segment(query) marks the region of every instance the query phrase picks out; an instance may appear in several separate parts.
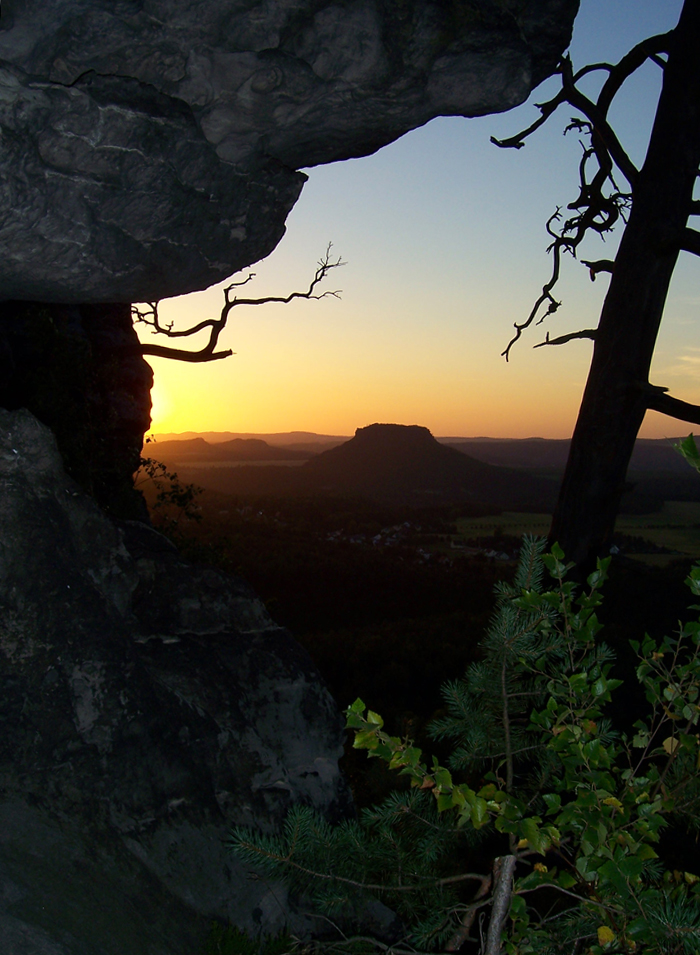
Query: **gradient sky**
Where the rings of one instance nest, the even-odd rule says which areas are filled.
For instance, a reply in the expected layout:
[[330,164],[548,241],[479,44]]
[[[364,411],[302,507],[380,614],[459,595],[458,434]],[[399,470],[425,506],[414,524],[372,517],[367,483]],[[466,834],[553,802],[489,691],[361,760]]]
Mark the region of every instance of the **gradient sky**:
[[[593,347],[588,341],[532,350],[544,333],[542,327],[525,334],[506,363],[500,354],[510,338],[512,323],[528,313],[550,271],[544,223],[557,205],[565,206],[575,195],[580,148],[576,136],[561,134],[573,111],[566,106],[520,150],[501,150],[489,143],[489,136],[508,137],[538,116],[531,103],[544,101],[557,84],[550,79],[517,111],[476,119],[441,117],[369,157],[313,168],[278,248],[250,270],[257,274],[245,291],[252,296],[281,295],[306,286],[329,240],[347,264],[331,275],[327,288],[342,289],[342,298],[234,309],[220,344],[237,352],[232,358],[200,366],[152,358],[155,374],[153,432],[222,431],[266,433],[297,430],[344,435],[375,421],[425,425],[437,436],[566,437],[571,435]],[[676,25],[682,0],[582,0],[571,49],[574,65],[619,59],[634,42]],[[694,258],[684,253],[674,278],[652,370],[652,381],[684,400],[700,402],[700,345],[697,316],[700,295]],[[596,325],[607,283],[604,276],[591,284],[586,268],[567,258],[557,296],[564,305],[547,325],[552,335]],[[638,164],[642,160],[660,83],[659,69],[647,65],[613,114],[617,131]],[[160,303],[162,318],[188,324],[219,313],[223,301],[222,286]],[[690,426],[650,412],[640,434],[653,438],[687,433]],[[589,244],[583,257],[613,257],[616,238],[602,247]]]

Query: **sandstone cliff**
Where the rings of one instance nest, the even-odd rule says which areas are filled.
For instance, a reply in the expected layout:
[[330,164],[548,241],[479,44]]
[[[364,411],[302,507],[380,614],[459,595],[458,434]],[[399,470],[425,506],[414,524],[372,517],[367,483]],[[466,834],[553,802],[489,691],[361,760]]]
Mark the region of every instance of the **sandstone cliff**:
[[349,811],[349,795],[338,770],[342,722],[333,701],[305,652],[272,619],[245,583],[183,563],[169,542],[141,523],[113,524],[64,472],[52,434],[26,412],[0,413],[0,724],[0,951],[19,955],[198,955],[212,918],[229,919],[251,931],[309,927],[287,899],[283,888],[254,880],[224,850],[227,828],[233,821],[269,828],[280,823],[291,803],[302,800],[335,817]]
[[518,105],[551,70],[568,42],[578,0],[234,0],[3,0],[0,22],[0,298],[69,303],[149,301],[207,287],[269,254],[283,235],[285,219],[306,180],[299,168],[367,154],[438,115],[476,116]]

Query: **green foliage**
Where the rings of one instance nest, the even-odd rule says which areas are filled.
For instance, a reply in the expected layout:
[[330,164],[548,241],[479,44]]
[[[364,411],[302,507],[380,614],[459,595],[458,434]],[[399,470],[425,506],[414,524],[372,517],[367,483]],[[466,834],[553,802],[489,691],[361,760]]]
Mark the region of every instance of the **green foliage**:
[[673,446],[690,465],[700,472],[700,452],[697,447],[693,434],[692,433],[687,436],[689,437]]
[[[192,483],[182,484],[176,472],[169,471],[166,465],[151,457],[141,457],[139,470],[134,487],[145,492],[154,525],[170,535],[176,534],[179,524],[183,519],[197,522],[201,521],[201,514],[197,502],[198,497],[203,493],[203,489]],[[149,436],[145,443],[152,443],[155,439]]]
[[[682,955],[700,950],[700,880],[692,873],[665,872],[658,854],[661,831],[670,823],[692,829],[700,807],[700,622],[683,624],[675,636],[656,641],[647,636],[631,645],[637,657],[636,675],[648,704],[628,735],[611,727],[604,713],[621,681],[613,677],[614,654],[600,639],[597,611],[609,561],[601,561],[581,592],[566,577],[570,568],[557,544],[546,554],[544,541],[525,539],[515,581],[497,587],[497,609],[482,645],[483,660],[445,688],[446,715],[432,726],[434,738],[453,744],[445,766],[435,755],[428,760],[412,740],[387,734],[382,718],[358,700],[345,712],[355,745],[408,779],[410,787],[354,820],[332,827],[308,809],[296,807],[279,836],[263,836],[237,828],[229,845],[248,862],[288,881],[324,913],[361,911],[361,897],[373,893],[396,910],[406,925],[404,945],[415,950],[443,948],[452,951],[473,941],[487,955],[571,952]],[[473,932],[474,923],[488,912],[487,938],[478,944]],[[700,595],[700,568],[695,566],[687,582],[692,592]]]

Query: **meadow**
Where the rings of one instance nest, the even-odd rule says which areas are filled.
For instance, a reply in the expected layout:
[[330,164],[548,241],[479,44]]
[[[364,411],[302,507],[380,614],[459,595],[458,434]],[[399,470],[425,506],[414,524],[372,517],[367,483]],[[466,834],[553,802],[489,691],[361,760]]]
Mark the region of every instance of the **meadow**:
[[[634,548],[622,546],[621,550],[631,558],[656,566],[664,566],[680,557],[700,559],[700,502],[666,501],[658,512],[640,515],[626,514],[620,515],[616,523],[616,535],[624,542],[625,537],[640,538],[652,545],[645,552],[642,542],[637,540]],[[547,536],[552,516],[548,514],[507,512],[495,516],[459,519],[455,522],[458,535],[466,540],[487,536],[498,537],[520,537],[524,534]],[[668,553],[655,553],[655,548],[664,548]]]

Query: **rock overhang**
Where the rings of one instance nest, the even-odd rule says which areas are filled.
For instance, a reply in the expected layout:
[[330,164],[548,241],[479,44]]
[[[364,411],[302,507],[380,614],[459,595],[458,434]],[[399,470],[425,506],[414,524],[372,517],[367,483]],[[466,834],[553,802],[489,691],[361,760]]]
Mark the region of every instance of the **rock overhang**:
[[0,22],[0,125],[4,156],[0,186],[0,297],[65,303],[150,301],[207,287],[267,255],[284,235],[284,223],[306,180],[299,168],[368,154],[439,115],[477,116],[517,106],[553,68],[568,42],[578,0],[199,0],[4,0]]

